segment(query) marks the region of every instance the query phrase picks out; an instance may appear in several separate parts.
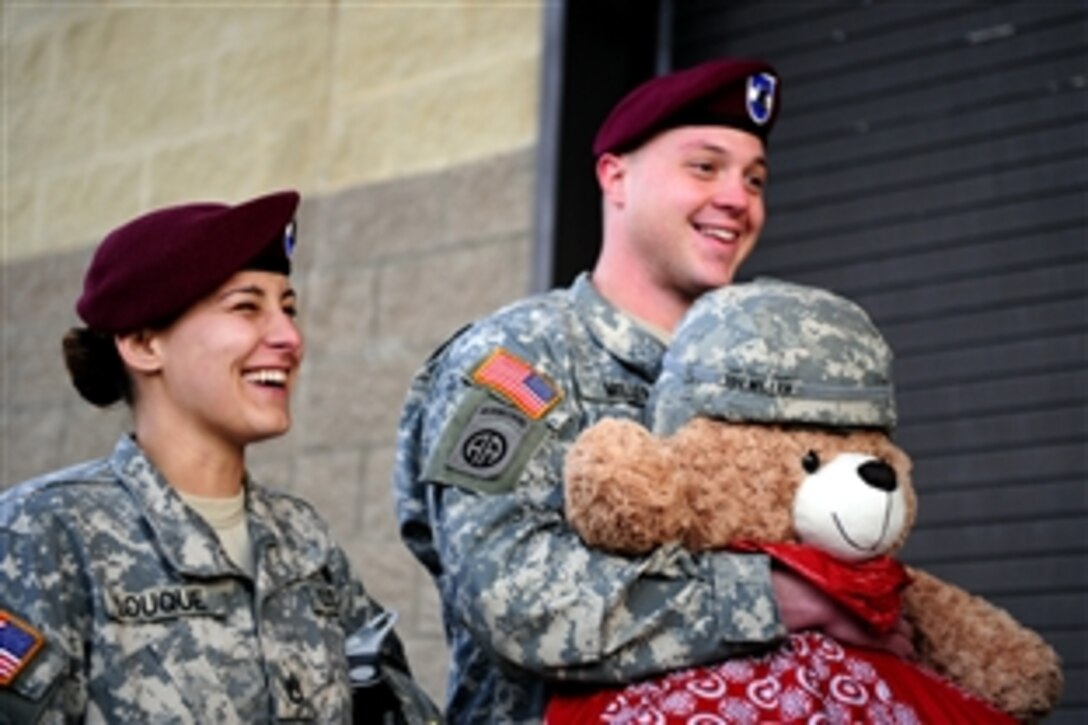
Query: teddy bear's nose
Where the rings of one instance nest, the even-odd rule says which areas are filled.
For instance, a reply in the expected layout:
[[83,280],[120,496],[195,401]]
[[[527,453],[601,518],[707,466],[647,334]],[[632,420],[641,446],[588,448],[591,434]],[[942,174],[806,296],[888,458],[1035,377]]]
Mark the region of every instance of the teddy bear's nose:
[[881,461],[870,461],[861,465],[858,470],[861,477],[865,482],[874,487],[889,492],[896,490],[897,482],[895,470],[889,465]]

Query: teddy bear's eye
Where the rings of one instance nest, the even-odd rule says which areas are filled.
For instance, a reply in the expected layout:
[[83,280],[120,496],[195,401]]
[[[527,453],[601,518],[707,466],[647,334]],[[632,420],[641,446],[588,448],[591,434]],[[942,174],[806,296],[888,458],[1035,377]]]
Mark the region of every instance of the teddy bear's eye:
[[811,474],[816,472],[820,466],[820,459],[816,452],[811,450],[806,453],[802,459],[802,465],[805,471]]

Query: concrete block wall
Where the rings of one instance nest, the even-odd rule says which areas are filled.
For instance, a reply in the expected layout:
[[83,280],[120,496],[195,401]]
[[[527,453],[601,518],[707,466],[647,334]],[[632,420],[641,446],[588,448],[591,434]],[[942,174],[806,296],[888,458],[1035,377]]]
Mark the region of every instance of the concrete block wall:
[[537,71],[541,44],[541,3],[435,0],[425,3],[341,2],[67,3],[5,3],[2,8],[6,154],[3,259],[81,247],[116,222],[151,207],[195,197],[232,197],[282,186],[296,186],[313,196],[374,181],[439,170],[536,143]]
[[251,448],[251,469],[261,481],[307,497],[326,515],[372,594],[401,614],[398,626],[418,678],[441,701],[447,658],[434,588],[395,534],[389,483],[400,404],[411,375],[433,347],[463,323],[521,295],[528,289],[540,42],[540,3],[433,1],[428,3],[168,4],[7,4],[2,8],[4,77],[3,234],[0,259],[0,488],[70,463],[105,454],[129,421],[125,409],[96,410],[79,399],[67,380],[59,350],[60,334],[76,321],[72,308],[92,247],[110,227],[151,207],[196,198],[239,200],[271,189],[291,186],[303,192],[296,277],[307,350],[289,435]]

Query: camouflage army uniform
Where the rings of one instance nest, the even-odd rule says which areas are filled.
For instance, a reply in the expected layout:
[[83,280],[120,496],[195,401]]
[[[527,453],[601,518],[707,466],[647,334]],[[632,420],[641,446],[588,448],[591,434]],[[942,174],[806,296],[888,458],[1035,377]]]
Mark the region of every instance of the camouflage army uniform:
[[[346,635],[383,612],[352,576],[344,552],[334,544],[321,518],[304,502],[247,481],[247,519],[257,562],[255,580],[229,562],[213,531],[160,476],[132,439],[123,435],[111,456],[29,481],[0,495],[0,608],[41,633],[43,644],[10,684],[0,688],[0,721],[29,722],[38,716],[51,723],[83,715],[90,722],[251,723],[284,720],[351,722],[352,712],[344,645]],[[384,644],[385,667],[397,680],[408,677],[399,642],[391,635]]]
[[[394,485],[398,518],[405,543],[432,573],[440,592],[452,659],[447,716],[451,723],[526,723],[539,721],[550,686],[559,681],[619,683],[682,666],[717,660],[786,634],[773,601],[768,560],[761,555],[693,554],[668,546],[639,559],[618,557],[586,548],[564,520],[561,472],[564,453],[580,431],[606,415],[640,419],[649,390],[660,369],[664,345],[602,299],[584,274],[572,287],[515,304],[459,334],[427,362],[411,386],[400,429]],[[531,365],[530,373],[503,384],[487,373],[496,354],[517,372],[519,359]]]

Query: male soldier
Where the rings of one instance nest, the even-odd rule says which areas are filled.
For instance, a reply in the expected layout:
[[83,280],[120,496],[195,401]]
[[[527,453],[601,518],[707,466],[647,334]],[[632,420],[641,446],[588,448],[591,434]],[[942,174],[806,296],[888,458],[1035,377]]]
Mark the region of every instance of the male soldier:
[[595,138],[596,171],[603,198],[603,245],[591,277],[584,274],[570,287],[516,303],[467,328],[433,355],[412,383],[401,422],[394,488],[402,538],[437,581],[452,658],[446,714],[451,723],[538,722],[550,689],[561,682],[621,683],[684,666],[720,660],[782,638],[789,629],[822,627],[845,639],[865,641],[863,631],[806,584],[774,570],[765,556],[725,553],[693,554],[668,546],[641,558],[616,557],[586,547],[564,521],[561,467],[566,449],[579,432],[604,416],[640,417],[672,329],[698,296],[728,283],[755,245],[765,220],[763,193],[769,171],[764,146],[779,109],[779,80],[772,67],[762,61],[723,59],[654,79],[633,90],[610,113]]

